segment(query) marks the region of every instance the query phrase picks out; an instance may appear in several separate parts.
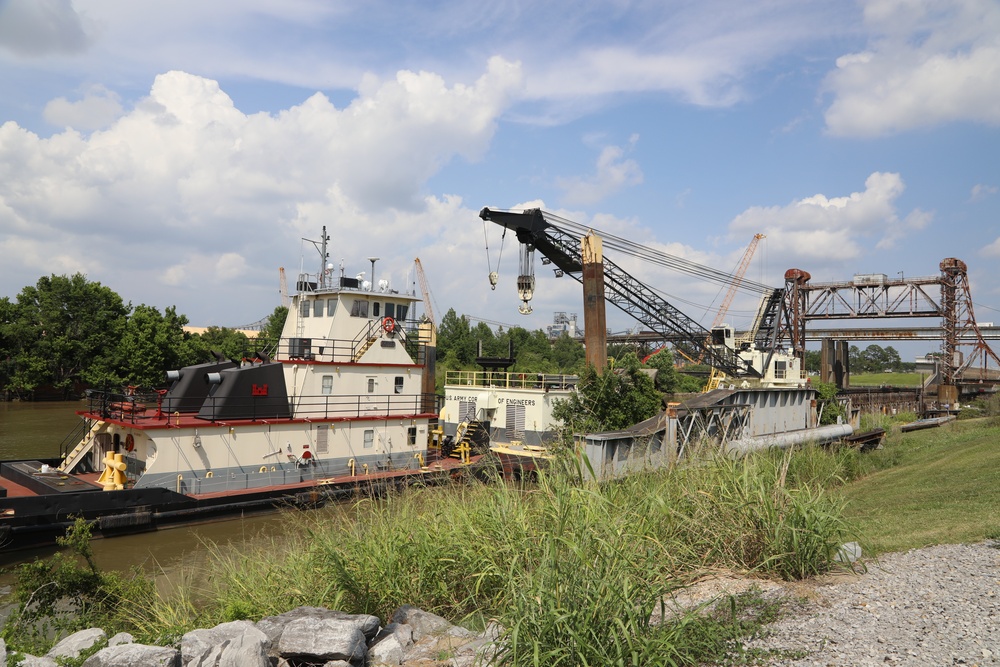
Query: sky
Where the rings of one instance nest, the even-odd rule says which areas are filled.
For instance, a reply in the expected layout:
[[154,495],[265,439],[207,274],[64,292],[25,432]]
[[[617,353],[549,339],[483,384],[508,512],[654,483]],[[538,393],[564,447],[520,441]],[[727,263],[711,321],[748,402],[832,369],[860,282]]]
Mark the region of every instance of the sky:
[[[856,274],[880,273],[892,278],[938,275],[942,258],[966,261],[978,321],[1000,320],[1000,24],[997,0],[588,0],[510,1],[174,0],[0,0],[0,296],[12,299],[43,276],[80,273],[112,289],[134,306],[174,307],[195,325],[244,326],[268,316],[281,301],[279,269],[293,288],[298,272],[320,269],[315,242],[327,227],[331,263],[350,276],[372,273],[400,291],[420,290],[413,259],[420,258],[438,321],[448,309],[486,321],[544,329],[559,311],[583,315],[581,286],[535,261],[536,289],[530,316],[517,313],[518,244],[478,217],[481,208],[540,207],[583,225],[726,272],[734,272],[755,234],[763,234],[745,277],[778,287],[789,267],[807,270],[816,282],[849,281]],[[698,322],[710,326],[727,287],[609,253],[610,257]],[[757,297],[739,293],[725,319],[738,326],[749,321]],[[608,325],[617,332],[636,327],[633,319],[609,306]],[[495,291],[487,278],[492,270],[500,275]]]

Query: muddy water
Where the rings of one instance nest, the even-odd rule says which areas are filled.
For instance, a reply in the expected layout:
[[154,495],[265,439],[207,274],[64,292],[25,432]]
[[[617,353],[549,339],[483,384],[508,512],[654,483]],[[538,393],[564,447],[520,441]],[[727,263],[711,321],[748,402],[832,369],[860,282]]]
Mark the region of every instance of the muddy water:
[[[97,563],[102,569],[128,570],[135,564],[153,573],[170,572],[185,564],[197,564],[207,553],[206,541],[237,549],[256,539],[265,539],[282,534],[290,519],[281,513],[264,514],[113,538],[94,540],[93,546]],[[74,411],[85,408],[84,402],[0,402],[0,460],[58,457],[60,445],[81,421]],[[52,549],[0,553],[0,567],[51,554]]]

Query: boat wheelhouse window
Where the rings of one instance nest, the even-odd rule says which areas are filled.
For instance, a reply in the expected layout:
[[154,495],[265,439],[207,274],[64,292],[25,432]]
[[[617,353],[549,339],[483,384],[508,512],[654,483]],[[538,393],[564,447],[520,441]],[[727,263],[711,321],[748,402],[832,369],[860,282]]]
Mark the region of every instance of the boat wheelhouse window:
[[338,300],[335,298],[331,298],[327,300],[327,312],[328,316],[334,316]]
[[407,442],[409,446],[413,446],[416,444],[417,428],[415,427],[409,427],[407,431]]
[[396,316],[395,316],[397,320],[404,321],[406,318],[408,310],[408,306],[404,304],[397,304],[396,311]]
[[311,303],[307,300],[303,300],[300,305],[300,313],[301,317],[309,317],[311,313]]
[[396,376],[394,384],[394,393],[399,394],[403,393],[404,379],[402,376]]
[[322,375],[322,395],[332,395],[333,385],[333,375]]
[[369,429],[364,431],[364,441],[363,448],[372,448],[374,444],[374,430]]
[[775,379],[785,379],[786,375],[786,361],[776,360],[774,368],[774,375]]
[[367,379],[367,387],[368,393],[374,393],[376,384],[375,378],[371,377]]
[[315,299],[313,303],[314,307],[313,314],[316,317],[322,317],[324,308],[324,300],[320,299]]
[[351,313],[351,317],[359,317],[368,318],[369,304],[367,300],[355,299],[352,304]]
[[385,305],[385,316],[390,317],[396,318],[395,308],[395,304],[387,302]]
[[372,302],[372,316],[376,318],[380,317],[380,312],[381,302]]

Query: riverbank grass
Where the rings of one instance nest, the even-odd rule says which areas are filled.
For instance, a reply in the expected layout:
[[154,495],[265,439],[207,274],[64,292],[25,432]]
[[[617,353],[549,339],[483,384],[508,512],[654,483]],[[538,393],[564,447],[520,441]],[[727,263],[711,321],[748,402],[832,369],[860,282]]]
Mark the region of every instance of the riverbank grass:
[[162,638],[185,627],[205,627],[242,618],[256,619],[302,605],[321,606],[387,618],[399,605],[411,604],[480,630],[493,620],[505,630],[496,665],[687,664],[722,659],[727,652],[739,651],[736,638],[753,632],[761,620],[776,613],[754,596],[734,598],[735,608],[720,615],[683,615],[658,625],[649,622],[664,596],[707,573],[722,570],[793,579],[827,571],[840,544],[850,539],[850,528],[842,519],[842,502],[823,489],[858,467],[848,461],[858,455],[773,452],[736,461],[722,457],[677,470],[635,475],[607,484],[584,483],[573,468],[547,474],[534,486],[470,483],[441,488],[416,488],[385,498],[358,498],[354,503],[288,516],[298,526],[286,539],[241,552],[214,547],[194,600],[189,588],[156,597],[128,614],[133,634]]
[[[495,621],[504,631],[495,665],[556,665],[707,664],[740,656],[740,642],[777,614],[777,607],[752,594],[736,597],[713,614],[663,614],[662,599],[708,573],[727,571],[769,578],[797,579],[828,571],[840,546],[858,535],[844,516],[851,481],[895,462],[895,445],[883,451],[866,454],[847,448],[809,448],[758,453],[739,460],[711,456],[675,469],[645,473],[602,484],[583,482],[579,470],[568,463],[553,470],[533,486],[473,482],[437,488],[411,488],[384,498],[364,497],[316,511],[287,513],[292,531],[241,550],[212,545],[205,565],[173,575],[173,585],[152,594],[122,599],[111,616],[102,613],[100,625],[108,632],[129,631],[141,641],[161,645],[177,639],[185,630],[241,619],[255,620],[300,606],[319,606],[386,618],[398,607],[408,603],[478,630]],[[663,623],[650,623],[651,616],[669,619]],[[83,614],[80,628],[94,621]]]
[[952,422],[941,427],[912,432],[893,439],[887,446],[895,464],[844,485],[842,493],[846,501],[845,516],[856,527],[864,542],[875,552],[900,551],[934,544],[972,542],[990,538],[1000,538],[1000,448],[997,443],[1000,421],[996,417]]

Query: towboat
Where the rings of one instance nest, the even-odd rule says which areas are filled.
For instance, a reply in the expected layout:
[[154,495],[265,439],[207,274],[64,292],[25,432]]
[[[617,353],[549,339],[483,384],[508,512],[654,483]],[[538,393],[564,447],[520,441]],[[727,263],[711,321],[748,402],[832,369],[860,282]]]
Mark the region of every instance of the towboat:
[[221,358],[168,372],[169,388],[145,393],[138,390],[88,392],[79,430],[65,445],[62,457],[0,462],[0,550],[50,544],[78,517],[92,522],[94,536],[107,536],[266,510],[285,504],[316,507],[330,498],[418,480],[443,481],[459,474],[479,459],[466,440],[457,444],[440,429],[434,387],[434,325],[412,317],[418,295],[392,289],[386,280],[374,285],[362,277],[337,276],[327,262],[325,227],[321,242],[313,242],[322,257],[317,274],[300,273],[277,348],[238,360]]

